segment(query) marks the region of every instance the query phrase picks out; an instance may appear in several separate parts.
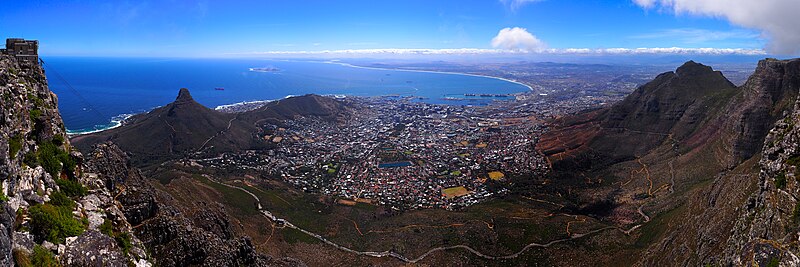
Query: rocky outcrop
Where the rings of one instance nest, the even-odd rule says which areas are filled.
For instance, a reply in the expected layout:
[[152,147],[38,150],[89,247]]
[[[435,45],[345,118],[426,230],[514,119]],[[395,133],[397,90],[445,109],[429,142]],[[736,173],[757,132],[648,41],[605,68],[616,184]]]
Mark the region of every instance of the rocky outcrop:
[[215,266],[268,266],[277,265],[302,266],[302,263],[291,259],[275,259],[257,252],[248,237],[239,237],[230,229],[226,214],[218,214],[212,209],[204,210],[206,220],[201,226],[184,217],[182,210],[178,208],[171,196],[156,189],[142,176],[138,169],[131,166],[125,153],[112,143],[105,143],[96,146],[95,150],[87,160],[87,170],[97,173],[108,173],[112,175],[99,175],[99,179],[109,184],[115,184],[118,194],[117,199],[122,205],[122,212],[133,225],[134,232],[151,251],[158,266],[181,266],[192,265]]
[[261,143],[255,136],[256,129],[253,124],[243,121],[236,114],[224,113],[208,108],[200,104],[193,99],[188,89],[182,88],[173,102],[143,114],[139,114],[130,118],[120,127],[92,134],[77,137],[72,140],[79,149],[84,152],[90,152],[93,145],[109,141],[113,142],[129,154],[134,164],[141,167],[171,159],[181,158],[193,153],[214,153],[224,151],[236,151],[258,147]]
[[[757,190],[746,203],[741,204],[742,213],[727,243],[728,247],[725,252],[723,263],[742,265],[756,264],[762,266],[772,262],[780,262],[781,266],[800,266],[800,250],[794,245],[800,237],[800,127],[800,102],[793,102],[794,111],[776,123],[765,140],[760,162],[760,171]],[[748,83],[789,91],[797,94],[800,89],[800,60],[784,61],[771,60],[759,63],[759,70]],[[773,90],[762,95],[761,101],[768,101],[771,97],[782,94]]]
[[797,183],[789,160],[794,154],[799,140],[793,130],[798,115],[796,104],[800,81],[800,59],[790,60],[765,59],[760,61],[755,72],[744,85],[740,87],[741,91],[722,112],[715,131],[707,131],[718,144],[702,151],[713,156],[722,166],[708,186],[699,187],[687,194],[688,198],[682,205],[683,212],[675,219],[675,224],[669,227],[663,239],[650,247],[644,255],[641,265],[645,266],[661,263],[672,265],[766,265],[772,261],[783,261],[790,266],[800,264],[786,259],[795,258],[786,253],[793,237],[792,218],[797,197],[790,189]]
[[[65,266],[149,266],[148,257],[140,241],[132,235],[130,226],[117,208],[119,204],[108,189],[94,176],[83,171],[82,155],[74,150],[67,138],[62,119],[57,108],[57,98],[48,88],[43,69],[35,62],[19,62],[12,56],[0,55],[0,91],[3,99],[0,103],[0,178],[2,182],[0,197],[0,266],[13,266],[17,257],[28,257],[38,245],[50,253]],[[117,239],[121,236],[126,236],[124,243]],[[38,212],[32,214],[34,207]],[[101,227],[105,233],[100,233]]]

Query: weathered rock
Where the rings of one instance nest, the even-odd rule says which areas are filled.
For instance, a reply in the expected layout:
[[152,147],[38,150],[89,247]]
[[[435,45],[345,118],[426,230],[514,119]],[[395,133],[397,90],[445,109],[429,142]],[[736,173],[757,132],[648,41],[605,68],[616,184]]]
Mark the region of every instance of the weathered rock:
[[96,231],[86,231],[67,245],[66,250],[60,257],[65,266],[127,266],[129,261],[113,238]]

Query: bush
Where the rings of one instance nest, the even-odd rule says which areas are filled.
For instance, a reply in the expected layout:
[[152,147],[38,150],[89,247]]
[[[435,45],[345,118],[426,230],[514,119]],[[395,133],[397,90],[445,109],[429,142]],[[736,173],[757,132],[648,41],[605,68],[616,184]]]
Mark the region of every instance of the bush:
[[23,163],[28,166],[33,167],[38,166],[38,161],[37,157],[35,153],[26,153],[23,159]]
[[34,266],[31,261],[30,257],[24,250],[20,249],[14,249],[12,252],[13,257],[15,262],[18,267],[32,267]]
[[109,236],[114,236],[113,230],[113,226],[111,220],[107,219],[105,219],[103,223],[98,228],[100,232]]
[[9,199],[3,192],[2,182],[1,184],[0,182],[0,200],[1,202],[5,202],[9,200]]
[[87,189],[79,182],[71,179],[67,180],[63,179],[57,179],[56,182],[59,187],[61,192],[63,192],[66,196],[73,197],[81,197],[87,194]]
[[16,154],[21,150],[22,146],[22,135],[18,134],[14,136],[9,140],[9,157],[11,158],[15,158]]
[[38,109],[32,109],[29,114],[32,121],[36,121],[41,117],[42,113],[42,111]]
[[[51,141],[42,143],[37,152],[37,161],[43,168],[55,178],[58,177],[62,170],[66,172],[70,177],[74,176],[74,172],[77,164],[73,158],[66,152],[61,149],[57,143],[60,143],[56,140],[51,140]],[[63,143],[62,139],[61,143]]]
[[33,253],[31,257],[31,262],[33,266],[42,267],[61,267],[60,263],[56,259],[52,252],[44,248],[39,245],[35,245],[34,248]]
[[58,207],[70,210],[70,211],[75,207],[75,203],[68,195],[61,191],[56,191],[50,195],[50,200],[48,203],[57,207]]
[[774,183],[775,181],[775,186],[779,189],[784,189],[786,186],[786,177],[784,172],[780,172],[776,177]]
[[120,247],[122,248],[123,253],[127,255],[132,247],[131,238],[129,234],[127,233],[120,233],[116,234],[115,239]]
[[796,225],[799,223],[800,223],[800,203],[797,203],[792,213],[791,219],[792,223]]
[[[71,209],[65,206],[57,206],[49,203],[33,205],[29,210],[31,221],[32,233],[37,242],[41,242],[45,240],[49,241],[55,244],[60,244],[64,242],[66,237],[75,236],[81,234],[84,230],[84,225],[72,216]],[[53,199],[59,201],[57,197]]]
[[57,146],[60,146],[64,144],[64,137],[60,135],[57,135],[53,137],[52,142],[54,144]]

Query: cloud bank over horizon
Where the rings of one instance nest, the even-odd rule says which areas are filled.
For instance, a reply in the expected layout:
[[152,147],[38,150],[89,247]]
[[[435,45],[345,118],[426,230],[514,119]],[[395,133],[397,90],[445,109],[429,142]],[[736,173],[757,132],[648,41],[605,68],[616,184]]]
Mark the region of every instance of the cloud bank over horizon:
[[654,9],[663,11],[672,12],[677,15],[685,14],[718,18],[722,18],[735,25],[760,31],[763,38],[769,40],[766,46],[766,50],[771,53],[789,55],[795,55],[800,54],[800,18],[796,13],[800,8],[800,1],[794,0],[728,0],[724,1],[716,0],[631,0],[637,5],[647,10]]
[[756,56],[769,55],[766,51],[759,49],[723,48],[694,48],[667,47],[663,48],[603,48],[599,49],[579,48],[528,50],[487,49],[471,48],[447,49],[406,49],[402,48],[392,49],[354,49],[332,50],[304,51],[269,51],[257,52],[229,53],[224,55],[231,56],[286,56],[309,55],[535,55],[539,54],[546,55],[651,55],[661,54],[682,55],[733,55]]

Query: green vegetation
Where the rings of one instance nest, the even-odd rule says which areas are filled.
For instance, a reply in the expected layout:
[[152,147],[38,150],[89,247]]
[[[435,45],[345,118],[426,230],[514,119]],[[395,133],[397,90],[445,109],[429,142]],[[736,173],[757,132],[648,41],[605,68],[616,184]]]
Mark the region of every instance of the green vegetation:
[[778,267],[780,266],[780,262],[778,258],[771,258],[769,262],[768,262],[766,266],[769,267]]
[[103,223],[98,228],[100,232],[109,236],[113,236],[113,228],[111,220],[105,219]]
[[19,249],[15,249],[12,251],[12,255],[16,264],[16,266],[23,267],[32,267],[33,265],[29,256],[24,250]]
[[673,220],[685,210],[684,206],[680,206],[678,207],[663,213],[661,213],[652,218],[652,220],[641,227],[641,234],[638,239],[634,243],[636,247],[644,248],[656,241],[660,239],[666,231],[671,221]]
[[56,145],[57,146],[61,146],[63,145],[65,140],[64,137],[60,135],[57,135],[52,138],[52,143]]
[[56,182],[60,189],[60,191],[70,197],[81,197],[87,194],[87,190],[80,182],[71,179],[67,180],[63,179],[57,179]]
[[75,203],[65,194],[61,192],[55,192],[50,196],[51,200],[44,204],[39,204],[32,206],[29,210],[31,221],[31,229],[35,239],[39,242],[46,240],[56,244],[60,244],[64,242],[66,237],[75,236],[81,234],[84,230],[84,226],[81,222],[73,217],[72,213]]
[[38,161],[37,157],[35,153],[31,152],[24,155],[23,162],[25,165],[33,167],[38,166]]
[[22,146],[23,136],[20,134],[16,134],[16,135],[9,139],[9,157],[14,158],[19,151],[21,150]]
[[786,186],[786,176],[784,172],[779,172],[774,181],[775,185],[778,189],[784,189]]
[[298,230],[289,228],[284,228],[285,231],[283,231],[283,236],[286,242],[290,244],[294,244],[299,242],[306,243],[319,243],[320,241]]
[[29,114],[32,121],[36,121],[37,120],[41,117],[42,113],[43,112],[39,109],[32,109]]
[[33,253],[30,260],[33,266],[42,267],[58,267],[62,265],[58,262],[52,252],[38,245],[34,245]]
[[132,247],[131,238],[129,234],[127,233],[116,233],[114,238],[120,247],[121,247],[124,254],[128,254],[129,252]]
[[[68,175],[73,176],[76,168],[76,162],[68,153],[64,151],[57,145],[58,141],[51,140],[51,141],[41,144],[37,153],[36,162],[42,166],[51,176],[58,177],[61,172],[65,171]],[[63,144],[63,139],[61,141]]]
[[785,163],[786,163],[793,166],[799,166],[800,164],[800,155],[794,155],[787,159]]
[[218,184],[208,180],[207,178],[201,175],[193,175],[194,179],[198,180],[211,187],[223,195],[221,201],[229,207],[231,207],[231,211],[236,215],[243,216],[257,216],[260,214],[256,208],[255,200],[248,194],[241,190]]
[[113,238],[114,238],[117,243],[125,254],[128,254],[131,248],[132,248],[131,237],[128,233],[120,232],[114,232],[113,227],[111,220],[105,219],[103,223],[98,228],[100,232]]
[[33,101],[36,108],[42,107],[44,106],[44,102],[41,98],[34,94],[30,93],[29,92],[28,97],[29,99]]
[[5,202],[9,200],[9,199],[3,192],[3,188],[1,183],[0,185],[0,202]]
[[53,253],[47,249],[37,244],[34,247],[32,255],[27,254],[24,250],[16,249],[12,252],[16,265],[20,267],[60,267],[61,265],[55,257]]

